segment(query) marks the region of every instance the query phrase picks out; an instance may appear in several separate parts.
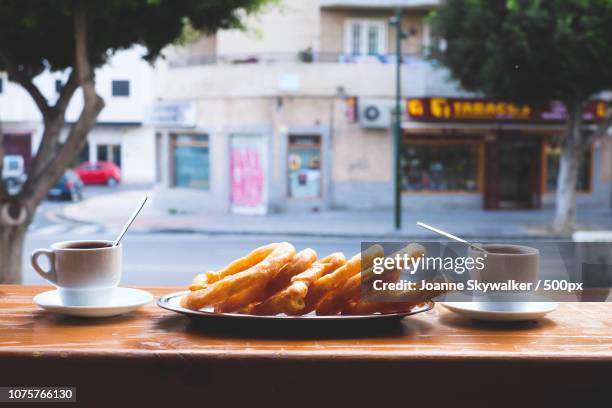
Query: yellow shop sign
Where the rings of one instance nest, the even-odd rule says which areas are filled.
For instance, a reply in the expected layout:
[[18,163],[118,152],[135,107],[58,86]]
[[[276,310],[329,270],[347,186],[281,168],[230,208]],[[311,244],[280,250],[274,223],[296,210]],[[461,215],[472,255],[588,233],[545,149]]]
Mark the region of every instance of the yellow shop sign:
[[[435,121],[558,121],[566,120],[566,111],[562,104],[553,102],[543,109],[537,110],[530,105],[520,104],[504,101],[498,101],[474,98],[426,97],[428,98],[411,98],[407,100],[407,111],[409,118],[414,120]],[[584,114],[584,120],[597,120],[605,117],[606,109],[605,103],[601,101],[590,101],[585,105]]]

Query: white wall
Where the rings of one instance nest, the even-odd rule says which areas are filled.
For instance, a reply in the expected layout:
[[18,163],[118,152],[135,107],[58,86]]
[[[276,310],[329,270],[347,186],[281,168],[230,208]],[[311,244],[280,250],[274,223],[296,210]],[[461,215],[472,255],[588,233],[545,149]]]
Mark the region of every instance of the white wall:
[[[3,82],[3,91],[0,95],[0,121],[5,122],[37,122],[41,120],[41,116],[28,93],[20,86],[8,81],[6,73],[0,71],[0,76]],[[46,73],[36,78],[35,84],[39,86],[45,95],[49,93],[45,89],[47,84],[52,82],[49,74]]]
[[155,132],[153,128],[145,127],[134,127],[132,128],[127,128],[123,130],[122,145],[122,171],[123,183],[129,184],[132,183],[153,183],[155,179]]
[[[119,52],[110,60],[108,64],[96,70],[96,91],[105,100],[106,106],[98,118],[98,122],[107,123],[144,122],[147,106],[151,103],[152,93],[152,66],[140,58],[146,51],[141,47],[135,47],[129,50]],[[130,80],[130,97],[112,97],[112,80]],[[82,95],[79,90],[69,107],[67,114],[68,121],[75,121],[82,108]]]
[[[100,144],[121,144],[123,182],[128,183],[153,183],[155,174],[154,129],[138,125],[145,121],[146,113],[153,99],[153,67],[141,58],[145,51],[143,47],[134,47],[131,49],[119,52],[111,58],[108,64],[96,71],[96,90],[105,101],[106,105],[97,121],[102,124],[95,127],[88,136],[90,147],[91,159],[95,158],[96,146]],[[40,142],[43,127],[41,115],[27,92],[19,85],[8,81],[5,73],[0,73],[3,80],[3,91],[0,95],[0,119],[4,133],[30,133],[32,137],[32,154],[34,155]],[[67,80],[69,72],[55,73],[45,72],[35,78],[35,83],[51,104],[56,102],[58,95],[55,89],[55,79]],[[68,108],[66,118],[69,123],[77,120],[83,105],[82,94],[78,89]],[[130,84],[130,97],[112,97],[112,80],[128,80]]]
[[[144,120],[147,107],[151,103],[152,93],[152,74],[153,68],[141,58],[145,51],[143,47],[134,47],[128,50],[118,52],[104,67],[96,70],[96,91],[105,99],[106,105],[99,118],[99,122],[111,123],[140,122]],[[8,81],[5,73],[0,73],[3,80],[3,91],[0,95],[0,122],[33,122],[42,120],[38,110],[27,92],[19,85]],[[35,78],[35,83],[51,104],[55,102],[58,96],[55,90],[55,79],[62,79],[64,83],[68,76],[68,72],[56,73],[45,72]],[[111,86],[112,80],[130,80],[130,97],[113,97],[111,93]],[[67,118],[69,122],[77,119],[82,107],[82,95],[79,89],[74,96],[67,113]]]
[[319,32],[319,13],[318,0],[284,0],[276,4],[270,4],[261,14],[249,17],[245,20],[246,30],[222,30],[217,33],[217,51],[220,55],[271,53],[284,53],[297,55],[298,51],[311,47],[317,48]]

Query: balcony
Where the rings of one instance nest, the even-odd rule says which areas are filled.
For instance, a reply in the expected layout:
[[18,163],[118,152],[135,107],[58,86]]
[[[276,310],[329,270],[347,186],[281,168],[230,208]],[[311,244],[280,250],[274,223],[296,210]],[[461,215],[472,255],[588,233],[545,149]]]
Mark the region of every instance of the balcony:
[[[367,56],[356,56],[344,53],[323,52],[315,53],[308,50],[294,53],[269,53],[218,55],[191,55],[168,60],[170,76],[173,71],[181,71],[176,77],[180,78],[187,72],[196,76],[204,75],[208,78],[221,77],[227,86],[226,92],[232,93],[236,89],[230,89],[231,78],[237,75],[253,75],[256,69],[259,84],[267,83],[265,93],[269,93],[276,76],[286,72],[301,78],[301,83],[311,85],[300,87],[300,93],[327,94],[336,90],[338,86],[343,86],[349,92],[374,95],[392,95],[394,87],[395,54],[390,54]],[[407,96],[443,95],[448,96],[467,96],[449,77],[448,70],[436,66],[420,54],[403,55],[402,82],[402,93]],[[220,93],[224,90],[215,86]],[[256,90],[250,87],[250,93]],[[241,84],[237,87],[244,88]]]
[[[336,63],[347,64],[362,63],[385,64],[395,64],[395,54],[383,54],[367,56],[357,56],[345,53],[335,52],[319,52],[315,53],[308,49],[292,53],[280,52],[258,53],[228,54],[222,55],[216,54],[194,55],[183,56],[175,58],[169,60],[169,67],[174,68],[203,65],[226,64],[230,65],[253,64],[296,63]],[[405,56],[404,60],[407,61],[413,56]]]

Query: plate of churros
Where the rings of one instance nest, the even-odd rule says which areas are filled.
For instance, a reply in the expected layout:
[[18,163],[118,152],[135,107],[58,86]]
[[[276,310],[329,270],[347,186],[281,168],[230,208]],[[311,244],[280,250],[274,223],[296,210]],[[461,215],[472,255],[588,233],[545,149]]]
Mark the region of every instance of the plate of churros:
[[[196,275],[187,290],[166,295],[160,298],[157,303],[160,307],[194,317],[270,320],[343,320],[400,319],[406,316],[430,310],[433,306],[431,299],[424,298],[387,302],[362,298],[362,285],[372,267],[374,258],[384,255],[382,246],[374,245],[348,259],[340,251],[320,258],[314,249],[308,248],[298,251],[288,242],[270,244],[257,248],[242,258],[236,259],[220,270],[206,272]],[[407,246],[406,251],[418,252],[422,246]]]

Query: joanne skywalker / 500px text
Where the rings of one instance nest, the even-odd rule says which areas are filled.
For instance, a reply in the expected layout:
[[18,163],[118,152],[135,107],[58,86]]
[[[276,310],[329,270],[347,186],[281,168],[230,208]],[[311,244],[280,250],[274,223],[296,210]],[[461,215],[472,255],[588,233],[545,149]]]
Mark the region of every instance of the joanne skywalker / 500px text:
[[484,293],[491,292],[536,291],[541,288],[544,290],[562,290],[570,292],[577,290],[582,290],[582,283],[570,282],[562,280],[540,280],[536,282],[521,282],[514,280],[509,280],[501,282],[480,282],[474,278],[465,282],[434,282],[425,280],[417,281],[401,280],[397,282],[385,282],[381,280],[375,280],[372,284],[374,290],[379,291],[384,291],[388,290],[397,291],[462,291],[466,290],[471,291],[476,291]]

